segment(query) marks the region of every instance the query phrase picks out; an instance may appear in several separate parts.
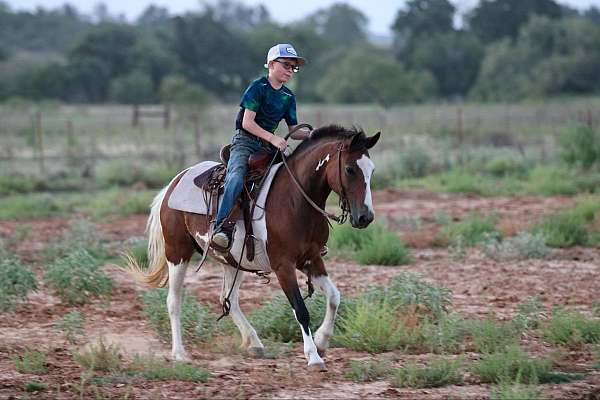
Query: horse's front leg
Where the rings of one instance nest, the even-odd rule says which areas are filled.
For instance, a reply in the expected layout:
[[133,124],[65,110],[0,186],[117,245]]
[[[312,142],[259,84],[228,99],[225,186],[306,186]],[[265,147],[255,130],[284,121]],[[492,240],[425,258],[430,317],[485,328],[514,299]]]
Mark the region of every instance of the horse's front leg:
[[322,258],[319,257],[314,259],[310,263],[307,273],[309,274],[313,284],[325,294],[327,303],[325,315],[322,323],[315,333],[315,343],[320,354],[322,357],[329,346],[329,341],[333,332],[338,307],[340,303],[340,292],[330,279],[326,272]]
[[310,317],[299,288],[294,268],[291,265],[287,268],[282,267],[275,270],[282,289],[286,295],[293,308],[294,315],[300,326],[304,344],[304,354],[308,361],[309,368],[321,371],[326,371],[325,363],[319,354],[312,335],[309,324],[310,322]]

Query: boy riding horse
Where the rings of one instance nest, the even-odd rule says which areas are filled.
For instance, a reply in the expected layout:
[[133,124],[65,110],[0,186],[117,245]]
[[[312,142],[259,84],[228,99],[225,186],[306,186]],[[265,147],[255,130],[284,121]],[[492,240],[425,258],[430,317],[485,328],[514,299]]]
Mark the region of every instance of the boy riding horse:
[[[268,51],[265,68],[268,68],[268,76],[254,80],[248,87],[242,97],[238,114],[236,120],[236,132],[233,137],[222,199],[215,222],[215,231],[212,242],[216,249],[226,251],[231,247],[232,233],[224,224],[243,188],[245,177],[248,171],[248,160],[251,155],[260,150],[265,150],[273,156],[279,150],[284,151],[287,146],[286,140],[274,134],[280,121],[284,118],[291,132],[297,125],[295,94],[285,85],[306,61],[303,57],[299,57],[293,46],[289,44],[277,44]],[[304,132],[297,131],[290,136],[294,139],[299,140],[305,139],[311,135]]]

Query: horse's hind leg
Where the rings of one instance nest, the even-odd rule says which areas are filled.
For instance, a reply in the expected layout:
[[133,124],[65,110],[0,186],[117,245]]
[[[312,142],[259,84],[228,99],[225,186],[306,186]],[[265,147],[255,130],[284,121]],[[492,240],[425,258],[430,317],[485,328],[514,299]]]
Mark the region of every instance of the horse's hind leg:
[[340,292],[330,279],[326,272],[322,258],[318,257],[309,262],[305,265],[306,273],[310,275],[312,283],[325,294],[327,303],[325,316],[321,325],[314,334],[314,341],[320,355],[323,356],[326,350],[329,346],[329,340],[332,335],[337,311],[340,301]]
[[[244,278],[244,271],[239,271],[237,278],[231,292],[230,301],[230,314],[234,322],[238,328],[242,337],[242,342],[241,347],[249,352],[252,356],[261,357],[264,355],[264,347],[255,330],[247,320],[239,305],[239,290]],[[223,286],[219,302],[223,303],[229,292],[232,286],[236,272],[236,270],[228,265],[223,266],[224,271]]]
[[167,300],[167,306],[169,314],[172,336],[172,356],[175,361],[183,361],[190,360],[183,346],[181,326],[181,310],[183,290],[183,285],[188,263],[183,261],[179,264],[174,264],[168,260],[169,278],[169,284]]

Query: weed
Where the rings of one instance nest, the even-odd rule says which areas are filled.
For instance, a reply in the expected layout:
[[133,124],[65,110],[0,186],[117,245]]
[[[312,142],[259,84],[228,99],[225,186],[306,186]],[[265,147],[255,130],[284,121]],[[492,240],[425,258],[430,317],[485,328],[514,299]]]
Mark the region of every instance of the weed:
[[509,381],[514,381],[518,378],[520,382],[528,383],[531,382],[546,382],[550,373],[551,363],[549,360],[540,360],[530,359],[518,345],[508,347],[505,351],[484,355],[481,360],[472,364],[471,371],[480,378],[483,382],[498,383]]
[[155,380],[174,380],[181,381],[206,382],[209,377],[208,371],[188,363],[169,363],[151,354],[146,355],[135,355],[132,365],[132,369],[139,372],[148,379]]
[[37,290],[37,284],[33,272],[21,264],[19,260],[14,256],[0,252],[0,312],[8,311],[13,309],[17,302],[25,300],[29,291],[33,290]]
[[452,223],[452,217],[448,214],[443,211],[439,210],[435,210],[433,217],[435,222],[439,225],[444,226],[446,226]]
[[74,356],[75,361],[79,363],[84,368],[91,371],[105,371],[112,372],[121,370],[121,358],[119,346],[112,344],[106,344],[103,338],[101,337],[96,345],[91,345],[87,351],[80,353],[76,353]]
[[347,255],[363,264],[392,265],[397,265],[406,264],[410,262],[409,252],[405,245],[394,232],[388,229],[384,224],[378,223],[374,223],[364,230],[357,230],[348,225],[336,226],[332,232],[329,241],[329,245],[333,253],[339,255]]
[[532,298],[522,302],[518,306],[518,311],[513,319],[513,323],[517,330],[521,331],[538,328],[541,315],[546,309],[537,297]]
[[592,224],[596,215],[600,210],[600,202],[596,199],[591,199],[579,203],[576,207],[569,209],[544,217],[533,229],[534,232],[541,232],[544,236],[548,245],[554,247],[567,247],[575,245],[586,245],[590,240],[590,233],[587,226]]
[[55,329],[64,333],[65,337],[68,342],[73,344],[77,343],[78,337],[83,335],[83,326],[85,319],[82,314],[78,311],[72,311],[65,314],[62,319],[55,324]]
[[587,125],[580,124],[572,127],[560,138],[561,154],[562,158],[570,165],[580,166],[584,168],[589,168],[596,164],[600,166],[600,132],[594,130]]
[[573,348],[581,347],[585,343],[600,343],[600,320],[596,319],[588,319],[582,314],[577,311],[559,308],[554,310],[551,317],[542,327],[542,335],[544,339],[554,344],[562,345]]
[[83,304],[88,302],[92,297],[105,296],[110,295],[113,286],[111,278],[98,269],[98,260],[91,255],[86,249],[76,249],[64,258],[56,260],[50,264],[44,277],[44,280],[53,287],[59,297],[65,302],[69,304]]
[[89,221],[84,219],[70,221],[69,226],[65,232],[58,238],[50,243],[43,251],[44,258],[49,261],[59,258],[65,257],[76,249],[85,249],[89,254],[98,259],[98,262],[107,258],[107,254],[102,245],[101,240],[95,225]]
[[514,324],[506,323],[498,323],[491,317],[484,320],[474,320],[470,321],[466,324],[468,332],[472,338],[475,351],[482,353],[493,353],[505,350],[508,347],[517,344],[521,332],[516,328]]
[[493,389],[490,395],[490,400],[540,400],[544,398],[534,384],[525,385],[520,383],[515,383],[511,381],[503,382],[498,386]]
[[11,358],[14,364],[17,371],[21,373],[28,374],[43,374],[47,372],[47,357],[46,353],[39,351],[31,350],[27,349],[22,357],[16,356]]
[[[194,297],[184,291],[182,299],[180,319],[183,336],[188,340],[204,342],[209,341],[213,336],[216,329],[215,316],[210,313],[207,308],[199,304]],[[168,294],[168,289],[158,288],[146,291],[142,296],[143,304],[143,313],[147,316],[151,325],[162,338],[171,338],[170,322],[166,302]]]
[[461,340],[467,333],[464,319],[456,314],[442,316],[437,322],[426,321],[423,325],[425,341],[424,345],[432,352],[437,353],[456,353],[460,351],[461,345]]
[[495,234],[486,233],[481,243],[481,250],[486,256],[497,261],[518,260],[537,258],[543,259],[548,256],[550,249],[546,246],[544,236],[540,233],[520,232],[517,236],[502,240]]
[[35,381],[26,381],[24,386],[24,390],[27,392],[34,392],[41,391],[47,389],[47,385],[41,382]]
[[465,260],[467,254],[467,250],[468,246],[466,241],[463,235],[458,235],[451,240],[448,250],[451,259],[454,261],[460,262]]
[[495,215],[490,215],[486,217],[482,217],[474,213],[471,213],[462,221],[447,226],[442,230],[442,234],[451,242],[461,236],[468,247],[476,244],[484,238],[484,234],[494,234],[500,236],[500,232],[495,227],[496,219]]
[[392,373],[390,363],[386,361],[375,360],[363,361],[351,360],[349,367],[349,371],[344,374],[345,378],[355,381],[360,382],[372,381],[378,378],[386,377]]
[[439,387],[451,384],[457,384],[461,382],[462,378],[460,370],[463,363],[463,359],[450,360],[443,358],[435,358],[424,367],[420,367],[413,363],[407,363],[404,367],[399,369],[394,372],[392,380],[392,385],[396,387],[426,388],[429,387]]

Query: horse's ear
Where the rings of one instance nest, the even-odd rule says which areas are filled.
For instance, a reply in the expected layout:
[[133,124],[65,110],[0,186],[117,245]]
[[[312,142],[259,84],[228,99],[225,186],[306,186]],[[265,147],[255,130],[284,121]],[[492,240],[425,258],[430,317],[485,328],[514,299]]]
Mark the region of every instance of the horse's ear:
[[376,134],[366,139],[366,146],[364,146],[368,149],[372,148],[378,141],[380,137],[381,132],[377,132]]
[[356,147],[361,145],[361,140],[364,140],[364,135],[359,134],[355,134],[352,138],[351,143],[350,141],[349,148],[351,149],[355,149]]

